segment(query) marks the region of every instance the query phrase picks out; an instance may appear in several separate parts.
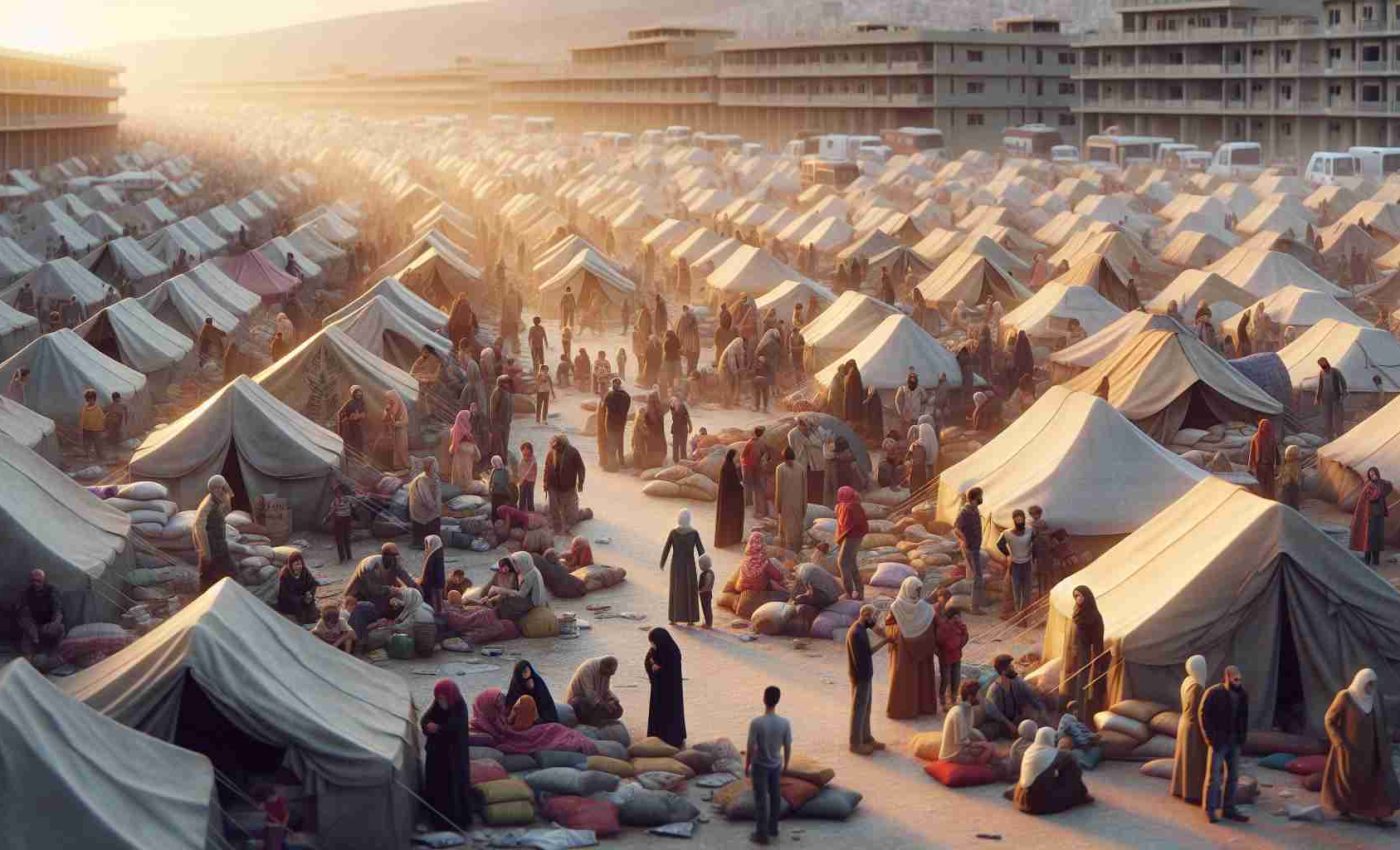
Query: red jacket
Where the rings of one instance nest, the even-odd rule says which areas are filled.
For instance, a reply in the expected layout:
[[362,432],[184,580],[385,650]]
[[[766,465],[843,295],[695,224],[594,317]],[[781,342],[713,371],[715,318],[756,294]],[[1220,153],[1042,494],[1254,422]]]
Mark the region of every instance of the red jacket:
[[949,617],[939,617],[935,629],[936,653],[941,663],[957,663],[961,661],[963,649],[968,642],[969,636],[966,624],[960,620],[955,620]]
[[869,526],[867,518],[862,506],[858,501],[848,503],[839,503],[836,508],[836,525],[837,529],[835,539],[838,544],[848,537],[862,537],[869,533]]

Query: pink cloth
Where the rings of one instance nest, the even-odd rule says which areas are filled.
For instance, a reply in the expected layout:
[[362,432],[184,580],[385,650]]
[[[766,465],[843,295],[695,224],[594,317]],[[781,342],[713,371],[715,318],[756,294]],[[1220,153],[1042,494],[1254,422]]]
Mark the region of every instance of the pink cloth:
[[470,440],[474,442],[474,436],[472,431],[469,411],[459,410],[450,431],[451,437],[450,452],[455,453],[463,440]]
[[784,579],[783,573],[773,563],[771,558],[765,554],[763,535],[756,531],[750,535],[745,548],[744,559],[741,563],[739,577],[735,587],[741,592],[747,590],[766,590],[772,587],[782,587]]
[[491,736],[495,741],[495,748],[507,754],[532,753],[544,750],[565,751],[594,755],[598,752],[595,743],[581,733],[557,723],[542,723],[521,731],[513,729],[509,724],[504,695],[499,688],[491,688],[481,692],[476,698],[470,718],[470,730]]

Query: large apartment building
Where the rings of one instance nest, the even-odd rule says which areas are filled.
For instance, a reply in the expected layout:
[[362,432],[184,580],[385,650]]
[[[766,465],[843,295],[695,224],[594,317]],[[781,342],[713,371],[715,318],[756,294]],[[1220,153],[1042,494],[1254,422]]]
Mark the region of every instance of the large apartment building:
[[339,73],[290,79],[199,83],[188,88],[188,94],[212,104],[227,106],[253,105],[296,110],[326,110],[384,117],[435,115],[463,115],[473,118],[485,118],[488,100],[487,67],[467,57],[459,57],[453,67],[427,71],[379,74],[359,73]]
[[121,67],[0,48],[0,171],[18,168],[31,168],[102,150],[114,144],[123,115],[115,108],[124,91],[117,83]]
[[1258,141],[1269,158],[1304,161],[1316,150],[1343,150],[1353,145],[1400,146],[1400,3],[1356,0],[1112,0],[1119,17],[1118,29],[1091,34],[1079,41],[1080,61],[1074,76],[1080,88],[1079,127],[1081,137],[1115,126],[1125,133],[1167,136],[1208,148],[1224,141]]
[[999,21],[992,31],[949,32],[867,24],[819,37],[763,41],[741,40],[728,31],[663,27],[631,31],[626,42],[572,50],[568,65],[503,71],[492,78],[492,111],[502,113],[552,115],[562,130],[612,130],[632,132],[678,124],[709,132],[732,133],[777,146],[805,129],[833,133],[877,134],[881,129],[903,126],[939,127],[953,150],[996,146],[1005,127],[1034,122],[1063,127],[1071,137],[1076,94],[1070,71],[1076,58],[1057,20],[1022,18]]

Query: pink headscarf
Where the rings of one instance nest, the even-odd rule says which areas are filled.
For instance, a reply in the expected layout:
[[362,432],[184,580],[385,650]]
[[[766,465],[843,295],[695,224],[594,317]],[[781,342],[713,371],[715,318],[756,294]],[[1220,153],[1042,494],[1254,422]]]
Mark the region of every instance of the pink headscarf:
[[449,679],[444,678],[437,681],[434,686],[433,693],[435,700],[441,699],[446,701],[449,707],[454,706],[462,702],[463,698],[459,688],[456,683]]
[[750,535],[745,547],[744,557],[740,567],[740,574],[744,584],[753,586],[766,585],[771,566],[770,561],[765,551],[763,534],[755,530]]
[[475,441],[471,426],[470,412],[466,410],[458,410],[451,431],[450,451],[454,454],[463,441]]
[[503,692],[498,688],[490,688],[483,691],[476,697],[470,717],[469,725],[471,730],[491,737],[494,741],[494,747],[505,753],[533,753],[543,750],[569,751],[592,755],[597,753],[596,744],[581,733],[557,723],[541,723],[522,730],[516,730],[510,726]]

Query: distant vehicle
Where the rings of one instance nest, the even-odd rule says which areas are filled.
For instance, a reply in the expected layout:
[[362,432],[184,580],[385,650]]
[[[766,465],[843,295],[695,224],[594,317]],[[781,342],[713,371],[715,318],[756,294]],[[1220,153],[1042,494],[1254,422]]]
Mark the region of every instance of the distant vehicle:
[[1361,166],[1357,157],[1350,153],[1320,151],[1312,154],[1303,176],[1307,183],[1314,186],[1334,185],[1341,178],[1354,178],[1361,174]]
[[524,119],[523,124],[523,132],[527,134],[546,134],[554,132],[555,126],[555,122],[553,118],[548,116],[529,116]]
[[1052,162],[1065,163],[1078,163],[1080,160],[1080,152],[1078,147],[1073,145],[1063,144],[1052,147],[1050,153],[1050,158]]
[[906,126],[895,129],[885,129],[880,132],[881,141],[896,154],[908,155],[924,152],[943,152],[945,144],[941,130],[935,128]]
[[852,161],[856,160],[859,150],[863,147],[878,147],[883,145],[881,138],[877,136],[847,135],[839,134],[828,134],[820,137],[816,153],[821,158],[831,160],[845,160]]
[[702,133],[694,135],[694,145],[717,154],[722,154],[728,151],[740,149],[743,145],[742,136],[730,134],[709,134]]
[[508,134],[514,134],[519,132],[520,122],[519,116],[507,114],[494,114],[489,117],[488,122],[488,127],[493,133]]
[[641,133],[639,141],[641,145],[654,145],[659,146],[665,144],[665,131],[657,129],[648,129]]
[[1213,154],[1208,151],[1196,149],[1197,150],[1180,151],[1168,157],[1167,167],[1174,167],[1185,172],[1205,172],[1213,161]]
[[763,155],[766,151],[765,147],[762,143],[752,142],[744,142],[741,149],[741,154],[746,157],[750,157]]
[[1358,159],[1360,167],[1360,174],[1365,177],[1383,179],[1394,173],[1400,172],[1400,147],[1387,147],[1353,146],[1347,151]]
[[671,145],[677,145],[688,144],[691,142],[693,135],[692,129],[688,126],[680,125],[673,125],[667,127],[664,133],[666,144]]
[[1156,164],[1160,166],[1169,167],[1174,155],[1179,153],[1198,149],[1197,145],[1186,143],[1171,142],[1160,145],[1157,150],[1155,158]]
[[816,158],[804,160],[801,166],[801,185],[804,189],[814,185],[824,185],[839,189],[843,189],[860,176],[859,166],[852,161]]
[[1158,146],[1172,142],[1171,138],[1142,136],[1102,135],[1093,135],[1086,140],[1084,154],[1085,160],[1092,165],[1126,168],[1134,163],[1153,163]]
[[1054,148],[1063,144],[1063,138],[1059,130],[1048,125],[1035,123],[1007,129],[1003,134],[1002,143],[1007,153],[1017,157],[1036,158],[1049,159]]
[[876,145],[862,145],[856,152],[856,160],[860,163],[886,163],[893,154],[892,150],[889,146],[878,144]]
[[1215,152],[1213,160],[1207,171],[1209,175],[1237,178],[1251,178],[1259,176],[1263,171],[1263,161],[1262,146],[1256,142],[1227,142],[1220,145]]

